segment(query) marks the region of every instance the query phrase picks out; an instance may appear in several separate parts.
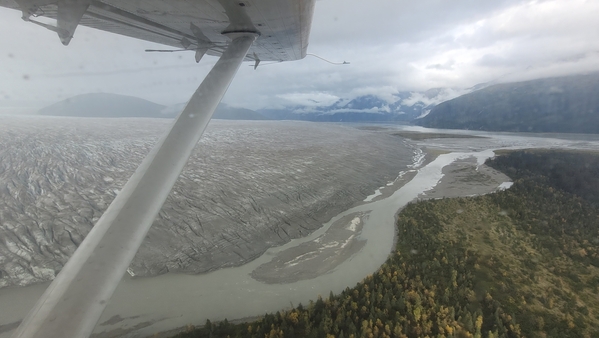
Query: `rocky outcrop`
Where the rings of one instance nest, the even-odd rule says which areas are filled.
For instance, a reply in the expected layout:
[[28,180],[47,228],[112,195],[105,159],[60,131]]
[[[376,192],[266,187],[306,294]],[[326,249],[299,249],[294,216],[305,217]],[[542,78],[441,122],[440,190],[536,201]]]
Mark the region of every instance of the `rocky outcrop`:
[[[228,266],[240,265],[260,255],[268,248],[308,234],[334,215],[361,200],[375,189],[393,179],[411,160],[411,150],[405,147],[400,139],[386,134],[340,126],[293,122],[251,122],[213,121],[175,186],[128,271],[135,276],[149,276],[169,272],[200,273]],[[0,286],[26,285],[54,278],[158,138],[172,122],[160,119],[93,119],[34,117],[0,117],[0,253]]]

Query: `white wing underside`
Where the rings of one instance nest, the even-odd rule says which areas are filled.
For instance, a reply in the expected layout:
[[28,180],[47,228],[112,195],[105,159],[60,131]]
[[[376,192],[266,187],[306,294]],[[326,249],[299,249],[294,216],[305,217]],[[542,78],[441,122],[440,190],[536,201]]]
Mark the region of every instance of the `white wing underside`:
[[249,61],[290,61],[304,58],[306,54],[314,5],[314,1],[279,0],[86,0],[0,0],[0,6],[11,8],[31,14],[34,21],[36,16],[40,16],[57,19],[60,5],[66,7],[70,5],[84,3],[87,7],[79,23],[81,25],[135,38],[193,51],[204,49],[208,55],[220,56],[230,40],[221,33],[233,31],[254,31],[260,34],[244,60]]

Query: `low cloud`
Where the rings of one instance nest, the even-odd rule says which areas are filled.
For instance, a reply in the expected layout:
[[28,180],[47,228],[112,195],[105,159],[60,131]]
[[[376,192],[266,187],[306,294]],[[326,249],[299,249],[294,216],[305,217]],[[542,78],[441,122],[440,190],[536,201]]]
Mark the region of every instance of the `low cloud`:
[[426,69],[446,70],[453,70],[454,68],[455,61],[453,60],[448,60],[447,62],[434,64],[428,65],[427,64]]
[[339,100],[339,97],[332,95],[320,92],[313,92],[309,93],[295,93],[281,94],[276,96],[288,102],[288,105],[298,105],[309,107],[328,106],[333,104]]
[[397,88],[392,86],[381,86],[379,87],[364,87],[356,88],[351,91],[346,99],[350,100],[360,96],[364,96],[369,95],[375,96],[389,103],[394,103],[397,99],[396,95],[398,92]]
[[415,92],[411,93],[410,97],[401,101],[402,105],[412,106],[418,103],[422,104],[424,106],[436,105],[440,103],[457,97],[468,93],[472,91],[471,89],[461,89],[443,88],[436,90],[432,90],[428,92]]
[[321,115],[331,115],[339,113],[357,113],[380,114],[389,113],[392,111],[388,105],[384,105],[381,107],[375,107],[363,109],[343,108],[328,110],[317,109],[319,107],[305,107],[294,109],[292,113],[300,114],[313,113],[317,113]]
[[[374,95],[388,102],[394,101],[394,94],[400,91],[420,92],[432,88],[468,88],[477,84],[527,80],[544,77],[599,71],[599,2],[579,0],[520,1],[516,0],[478,1],[467,0],[443,1],[374,0],[369,2],[334,0],[316,1],[309,51],[335,61],[351,61],[349,65],[335,66],[314,58],[285,63],[259,66],[255,71],[250,64],[242,66],[223,100],[230,105],[254,109],[300,105],[315,107],[329,105],[341,100],[345,102],[362,95]],[[71,45],[66,48],[60,44],[54,33],[22,21],[18,11],[0,9],[0,41],[5,52],[0,53],[0,99],[53,101],[88,92],[110,92],[141,97],[166,105],[187,101],[217,59],[207,55],[198,66],[191,53],[144,53],[147,48],[159,49],[163,46],[82,27],[78,28]],[[410,98],[409,102],[415,101],[432,99],[423,96]],[[63,76],[78,73],[83,76]]]

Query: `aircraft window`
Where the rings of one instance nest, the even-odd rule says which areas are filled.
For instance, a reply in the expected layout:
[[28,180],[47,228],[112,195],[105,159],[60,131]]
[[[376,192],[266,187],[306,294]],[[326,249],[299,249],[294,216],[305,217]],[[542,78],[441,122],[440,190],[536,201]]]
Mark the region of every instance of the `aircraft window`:
[[[116,337],[123,336],[194,336],[382,337],[461,336],[488,337],[598,336],[599,235],[596,224],[599,213],[599,2],[575,0],[468,2],[442,2],[271,0],[181,2],[0,0],[0,263],[0,337],[31,337],[38,324],[43,335]],[[24,319],[39,299],[66,299],[70,301],[38,309],[41,320]],[[54,279],[53,293],[42,295]]]

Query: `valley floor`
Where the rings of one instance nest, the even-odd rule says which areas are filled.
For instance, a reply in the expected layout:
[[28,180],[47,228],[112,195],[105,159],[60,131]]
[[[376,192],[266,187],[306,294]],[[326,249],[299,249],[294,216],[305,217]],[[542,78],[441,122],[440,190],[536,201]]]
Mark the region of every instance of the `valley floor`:
[[[206,319],[215,320],[248,318],[268,312],[285,311],[288,315],[299,302],[306,304],[318,294],[339,293],[358,283],[385,263],[394,245],[395,231],[394,220],[398,209],[418,198],[425,199],[486,194],[507,186],[510,179],[496,170],[480,164],[494,153],[488,149],[518,147],[532,144],[542,148],[557,144],[564,147],[596,147],[595,143],[569,142],[552,139],[525,139],[521,137],[501,136],[496,139],[485,138],[473,140],[449,139],[416,142],[415,146],[426,151],[393,181],[381,187],[361,203],[334,217],[322,227],[306,237],[295,239],[284,245],[267,250],[262,256],[242,266],[224,269],[197,276],[170,273],[158,277],[136,279],[124,278],[96,329],[95,337],[142,337],[179,327],[183,331],[190,324],[203,324]],[[46,286],[42,285],[0,291],[0,338],[6,338]],[[401,232],[397,239],[402,240]]]
[[[176,337],[361,337],[597,337],[599,302],[596,296],[599,285],[599,251],[596,244],[599,239],[599,194],[595,188],[598,184],[599,154],[543,151],[516,151],[490,161],[490,166],[510,174],[515,181],[511,189],[476,197],[428,200],[408,205],[400,214],[397,221],[398,242],[395,249],[382,266],[355,286],[335,295],[331,292],[328,298],[319,297],[305,305],[266,315],[256,321],[234,325],[224,321],[214,325],[209,321],[200,329],[189,328]],[[480,179],[480,169],[467,176],[468,168],[458,161],[447,168],[446,186],[458,183],[458,178],[466,178],[467,182]],[[495,170],[485,168],[492,176],[503,177]],[[450,193],[437,188],[441,195]]]

